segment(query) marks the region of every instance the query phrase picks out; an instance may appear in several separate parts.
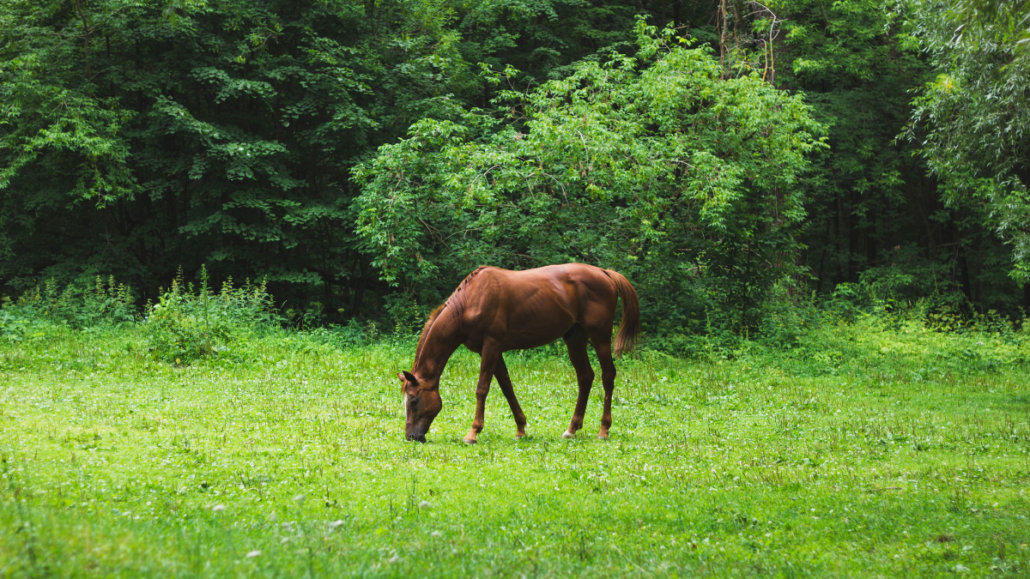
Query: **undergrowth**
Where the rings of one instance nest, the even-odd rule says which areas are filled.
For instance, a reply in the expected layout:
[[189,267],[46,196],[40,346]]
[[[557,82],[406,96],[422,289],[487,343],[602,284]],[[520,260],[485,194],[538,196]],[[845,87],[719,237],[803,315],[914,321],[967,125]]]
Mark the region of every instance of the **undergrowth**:
[[279,326],[282,320],[264,283],[252,285],[249,281],[240,287],[234,287],[231,278],[226,281],[219,292],[212,292],[209,286],[206,269],[202,267],[200,283],[196,287],[183,281],[181,271],[168,290],[162,293],[157,304],[147,304],[142,325],[147,341],[147,349],[159,360],[181,364],[187,364],[207,356],[236,355],[235,350],[265,330]]
[[[830,375],[845,372],[892,372],[903,365],[915,380],[973,372],[989,372],[1030,363],[1030,333],[1027,324],[1014,322],[992,313],[963,312],[928,301],[909,303],[877,298],[875,293],[845,284],[829,299],[787,297],[785,293],[765,305],[762,325],[755,333],[725,331],[709,324],[706,331],[687,335],[671,331],[644,335],[635,358],[671,356],[711,363],[737,361],[779,367],[805,375]],[[5,297],[0,308],[0,342],[42,342],[73,332],[101,333],[122,332],[135,337],[131,345],[156,361],[186,366],[208,359],[229,363],[251,362],[266,343],[284,340],[299,349],[327,347],[340,351],[379,343],[412,344],[417,334],[409,311],[402,320],[385,323],[352,319],[347,325],[316,325],[309,319],[281,314],[265,284],[247,282],[237,288],[229,278],[217,292],[211,289],[204,268],[196,285],[183,280],[181,273],[154,303],[147,303],[140,314],[136,312],[131,288],[98,277],[92,286],[59,288],[51,281],[13,300]],[[565,348],[560,342],[519,355],[525,357],[565,358]]]
[[94,330],[128,324],[137,319],[132,289],[123,284],[117,284],[112,276],[106,280],[98,276],[92,286],[81,286],[72,284],[60,289],[52,279],[15,299],[4,296],[0,301],[0,340],[11,342],[44,338],[55,331],[64,328],[79,330]]

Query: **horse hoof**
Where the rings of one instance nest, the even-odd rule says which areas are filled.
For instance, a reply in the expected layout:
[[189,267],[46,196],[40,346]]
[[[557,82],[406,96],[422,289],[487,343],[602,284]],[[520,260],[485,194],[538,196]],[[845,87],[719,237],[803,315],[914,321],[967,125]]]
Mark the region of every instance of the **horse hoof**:
[[524,433],[517,433],[515,437],[517,438],[515,439],[521,439],[526,437],[526,433],[522,432]]
[[567,430],[567,431],[563,433],[562,437],[565,439],[571,439],[575,437],[575,433],[572,432]]
[[604,433],[599,433],[597,436],[598,439],[603,440],[608,440],[609,438],[608,434]]
[[470,439],[467,438],[463,439],[463,442],[468,445],[473,445],[477,443],[477,439]]

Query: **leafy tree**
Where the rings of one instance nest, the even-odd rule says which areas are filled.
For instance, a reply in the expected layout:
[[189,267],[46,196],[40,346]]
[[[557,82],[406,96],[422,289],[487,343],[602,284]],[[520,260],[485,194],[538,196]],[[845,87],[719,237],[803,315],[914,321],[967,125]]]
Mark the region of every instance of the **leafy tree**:
[[922,139],[922,149],[930,168],[941,181],[946,200],[953,204],[970,201],[985,205],[985,222],[1013,245],[1013,277],[1025,284],[1030,278],[1030,138],[1030,104],[1026,88],[1030,82],[1030,31],[1027,27],[1030,3],[1018,0],[941,2],[934,0],[913,0],[910,5],[914,13],[912,27],[940,74],[925,86],[923,93],[916,101],[910,138]]
[[650,301],[643,307],[653,323],[683,324],[704,321],[705,306],[726,308],[727,317],[737,328],[755,325],[755,306],[775,280],[792,271],[797,230],[805,215],[796,180],[808,165],[806,155],[821,144],[815,135],[821,130],[800,98],[778,91],[755,75],[726,79],[709,50],[687,48],[657,39],[653,28],[640,25],[636,56],[613,55],[606,63],[581,62],[568,78],[550,81],[527,93],[502,92],[505,105],[491,110],[471,110],[455,121],[422,120],[413,126],[406,140],[381,147],[376,157],[355,170],[364,187],[356,202],[360,233],[386,279],[428,300],[439,299],[461,274],[482,263],[521,268],[566,261],[584,261],[624,271]]
[[947,242],[934,214],[936,191],[926,180],[921,164],[911,156],[915,148],[895,141],[910,116],[910,91],[930,73],[910,38],[899,32],[898,14],[885,9],[879,0],[856,0],[831,4],[810,0],[784,0],[771,4],[780,18],[780,53],[775,82],[784,89],[803,92],[817,119],[828,126],[829,147],[813,159],[813,171],[803,184],[809,199],[810,217],[803,240],[810,249],[803,256],[818,289],[831,292],[838,283],[857,283],[864,272],[904,259],[909,267],[924,267],[936,258],[935,246]]
[[[1003,271],[1008,252],[994,233],[984,208],[969,200],[944,199],[936,176],[929,174],[919,154],[921,143],[898,138],[913,115],[912,93],[933,77],[933,70],[907,24],[914,14],[909,4],[864,0],[829,3],[806,0],[776,0],[746,11],[729,7],[729,25],[734,44],[726,53],[735,67],[757,69],[783,90],[802,92],[816,119],[827,126],[829,148],[820,150],[812,157],[812,169],[802,181],[809,216],[805,225],[800,264],[806,267],[812,288],[829,294],[841,283],[861,284],[883,298],[899,302],[929,297],[934,307],[997,309],[1018,317],[1020,297],[1027,307],[1030,303]],[[736,22],[732,14],[749,14],[749,22]]]

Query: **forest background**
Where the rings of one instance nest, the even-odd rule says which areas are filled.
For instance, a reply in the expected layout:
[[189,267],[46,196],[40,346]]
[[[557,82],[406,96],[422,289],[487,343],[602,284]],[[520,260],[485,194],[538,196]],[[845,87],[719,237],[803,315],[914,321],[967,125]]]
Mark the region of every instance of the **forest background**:
[[114,301],[139,305],[159,299],[176,277],[265,281],[279,309],[301,326],[372,319],[410,330],[478,264],[523,268],[576,260],[623,271],[640,292],[645,329],[656,347],[689,351],[692,336],[751,335],[782,343],[804,329],[803,309],[830,299],[891,310],[916,305],[928,317],[1022,319],[1030,307],[1030,211],[1026,91],[1030,81],[1026,2],[840,0],[714,1],[502,0],[262,1],[1,0],[0,5],[0,292],[13,298],[93,287],[98,274],[128,285]]

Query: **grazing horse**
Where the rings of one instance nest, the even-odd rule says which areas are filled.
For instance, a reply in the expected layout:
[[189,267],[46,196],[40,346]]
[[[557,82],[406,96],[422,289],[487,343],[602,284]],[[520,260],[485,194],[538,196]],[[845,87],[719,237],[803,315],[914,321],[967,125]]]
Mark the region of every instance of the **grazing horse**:
[[492,377],[496,378],[508,402],[517,426],[516,438],[525,436],[526,419],[516,398],[502,354],[510,350],[534,348],[563,338],[578,379],[579,393],[572,419],[564,438],[572,438],[581,427],[594,375],[587,353],[588,340],[595,348],[601,367],[605,398],[599,438],[607,439],[611,422],[611,404],[616,370],[613,363],[611,341],[617,298],[623,299],[623,314],[615,345],[615,357],[631,349],[640,330],[638,295],[630,283],[619,273],[584,264],[574,263],[513,272],[492,267],[480,267],[465,278],[445,303],[431,313],[419,338],[412,370],[398,375],[403,384],[407,439],[423,442],[432,422],[442,407],[438,384],[448,359],[461,344],[481,355],[481,364],[476,392],[477,406],[471,429],[463,441],[473,445],[484,426],[484,408]]

